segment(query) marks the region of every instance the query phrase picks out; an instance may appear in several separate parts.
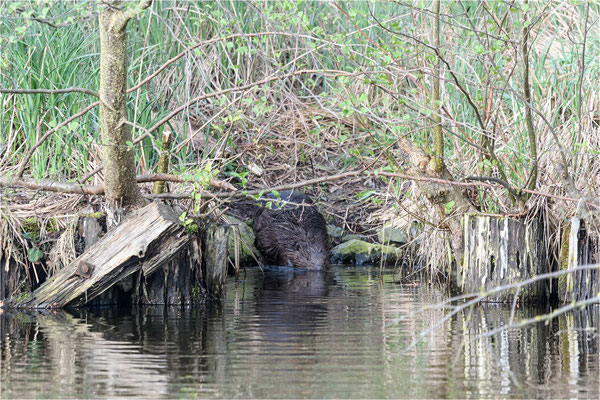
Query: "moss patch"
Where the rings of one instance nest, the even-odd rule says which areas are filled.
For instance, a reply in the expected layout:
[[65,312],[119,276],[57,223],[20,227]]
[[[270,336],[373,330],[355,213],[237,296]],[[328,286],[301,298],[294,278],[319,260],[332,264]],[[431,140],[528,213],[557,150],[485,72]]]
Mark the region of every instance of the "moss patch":
[[198,233],[199,230],[199,226],[195,223],[190,223],[186,225],[185,226],[185,232],[189,234],[194,234]]
[[82,216],[85,217],[95,218],[97,219],[101,218],[105,216],[105,214],[106,213],[98,211],[100,212],[97,212],[85,214]]
[[17,295],[12,299],[15,304],[21,304],[25,302],[31,298],[32,293],[30,292],[23,292]]
[[[571,223],[565,223],[562,234],[561,239],[560,251],[559,262],[559,266],[560,270],[565,270],[569,268],[569,240],[571,229]],[[563,294],[567,292],[568,279],[568,275],[562,275],[558,277],[558,289],[559,293]]]
[[232,224],[232,230],[228,240],[228,251],[229,257],[233,262],[237,240],[238,250],[239,248],[239,261],[241,267],[246,266],[256,265],[256,261],[259,257],[259,253],[254,244],[255,242],[255,236],[251,227],[242,221],[232,216],[227,216],[227,220]]
[[40,237],[41,229],[41,222],[37,217],[33,216],[32,217],[28,217],[23,220],[22,225],[24,232],[29,235],[30,239],[37,239]]
[[383,257],[387,263],[392,263],[400,259],[402,255],[402,251],[395,247],[369,243],[365,241],[356,239],[352,239],[337,246],[332,249],[330,255],[332,264],[354,264],[358,265],[379,263]]

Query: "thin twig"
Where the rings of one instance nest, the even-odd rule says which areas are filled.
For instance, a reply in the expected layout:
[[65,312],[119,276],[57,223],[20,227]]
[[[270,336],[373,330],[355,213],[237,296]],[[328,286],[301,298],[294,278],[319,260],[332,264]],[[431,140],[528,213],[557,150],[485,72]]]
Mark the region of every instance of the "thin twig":
[[[274,76],[241,86],[225,89],[218,91],[200,95],[188,101],[180,106],[159,121],[144,133],[133,140],[133,144],[137,144],[154,132],[167,122],[190,106],[202,100],[235,92],[243,91],[278,80],[300,75],[307,74],[320,73],[326,76],[347,76],[356,77],[357,74],[338,70],[334,70],[304,69],[281,75]],[[99,166],[81,179],[81,182],[84,182],[103,169],[103,166]],[[358,74],[365,74],[367,72],[362,72]]]
[[550,320],[560,315],[572,310],[594,304],[600,303],[600,296],[594,296],[594,297],[569,304],[552,311],[552,312],[545,314],[536,316],[532,318],[522,320],[517,323],[510,323],[497,328],[477,336],[477,338],[481,338],[491,336],[500,332],[511,329],[519,328],[538,322]]
[[[524,287],[532,283],[543,280],[558,277],[567,274],[585,270],[599,269],[598,265],[594,264],[589,264],[538,275],[529,279],[515,283],[499,286],[481,293],[473,293],[457,296],[446,300],[433,306],[429,306],[423,309],[435,308],[436,309],[444,307],[452,302],[469,298],[473,298],[455,308],[449,313],[439,320],[432,326],[421,333],[404,351],[408,351],[413,348],[424,338],[455,315],[465,309],[483,301],[486,298],[494,294],[513,289]],[[600,297],[596,297],[579,302],[580,305],[592,304],[600,301]],[[551,313],[553,318],[558,314]],[[591,304],[587,302],[591,300]]]

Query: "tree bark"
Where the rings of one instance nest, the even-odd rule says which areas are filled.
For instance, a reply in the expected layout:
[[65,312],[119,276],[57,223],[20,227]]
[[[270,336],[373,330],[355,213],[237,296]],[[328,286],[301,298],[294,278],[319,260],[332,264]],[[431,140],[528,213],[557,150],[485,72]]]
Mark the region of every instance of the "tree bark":
[[[440,59],[436,58],[433,74],[433,88],[431,100],[431,105],[433,113],[433,120],[435,123],[433,130],[433,142],[434,146],[433,169],[436,173],[441,173],[444,168],[444,141],[441,123],[440,89],[440,76],[441,74]],[[433,5],[435,18],[434,33],[434,45],[441,53],[440,42],[440,0],[435,0]]]
[[[172,136],[170,131],[165,130],[163,133],[162,142],[162,151],[159,160],[157,171],[157,173],[162,174],[167,174],[169,166],[170,158],[170,148],[172,140]],[[164,192],[165,186],[165,181],[154,181],[153,194],[160,194]]]
[[[523,85],[524,97],[526,104],[525,110],[526,116],[526,121],[529,143],[529,156],[531,160],[528,181],[525,186],[530,190],[534,190],[537,182],[538,168],[536,135],[534,129],[531,109],[533,106],[532,98],[530,89],[529,76],[528,42],[529,34],[529,26],[525,26],[523,30],[523,39],[521,44],[521,48],[524,66]],[[524,14],[524,22],[527,22],[527,13]],[[528,4],[526,0],[524,4]]]
[[[127,83],[127,34],[126,29],[127,23],[135,14],[130,11],[123,11],[120,7],[120,1],[104,2],[103,9],[99,16],[100,37],[101,41],[100,70],[100,86],[99,90],[101,131],[105,170],[105,193],[111,207],[118,209],[123,209],[142,204],[142,197],[136,181],[136,170],[133,149],[126,144],[132,141],[132,137],[129,125],[125,123],[127,119],[126,97]],[[139,5],[138,9],[146,8],[151,2],[144,2]]]
[[[14,307],[37,308],[60,308],[68,306],[80,306],[88,303],[118,283],[142,270],[144,278],[150,277],[159,269],[177,257],[193,240],[192,236],[185,234],[183,226],[179,222],[176,215],[168,206],[158,203],[152,203],[145,207],[130,213],[125,221],[106,235],[70,264],[61,269],[43,284],[28,298],[15,300]],[[223,240],[226,248],[226,236]]]

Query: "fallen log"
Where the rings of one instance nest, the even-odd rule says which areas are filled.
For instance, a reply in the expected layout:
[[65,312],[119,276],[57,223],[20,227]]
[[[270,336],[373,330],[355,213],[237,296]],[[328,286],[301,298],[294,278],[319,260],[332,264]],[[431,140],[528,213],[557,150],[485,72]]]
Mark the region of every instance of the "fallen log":
[[70,264],[62,269],[44,283],[28,298],[15,302],[13,306],[32,308],[49,308],[76,307],[86,304],[117,283],[137,272],[142,271],[138,279],[146,278],[157,270],[159,266],[167,263],[188,247],[195,240],[195,236],[187,234],[174,213],[168,206],[158,203],[152,203],[143,208],[130,213],[127,218]]

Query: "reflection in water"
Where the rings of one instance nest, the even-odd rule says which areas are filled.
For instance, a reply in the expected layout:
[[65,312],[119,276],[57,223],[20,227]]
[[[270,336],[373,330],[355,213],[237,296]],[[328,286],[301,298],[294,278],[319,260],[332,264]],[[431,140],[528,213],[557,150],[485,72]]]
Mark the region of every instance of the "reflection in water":
[[[567,397],[599,397],[598,306],[560,317],[547,325],[541,324],[488,337],[479,336],[505,323],[511,311],[500,305],[487,305],[459,314],[410,351],[402,351],[422,332],[443,316],[443,310],[422,308],[442,300],[442,295],[425,288],[396,285],[391,274],[382,281],[376,277],[377,271],[361,268],[333,268],[325,272],[283,269],[248,270],[240,282],[229,281],[227,299],[224,304],[191,309],[154,307],[117,310],[110,308],[50,313],[20,313],[5,310],[0,316],[2,398],[45,397],[117,397],[131,395],[146,397],[392,397],[396,398]],[[517,311],[517,318],[532,317],[540,311],[525,308]]]

